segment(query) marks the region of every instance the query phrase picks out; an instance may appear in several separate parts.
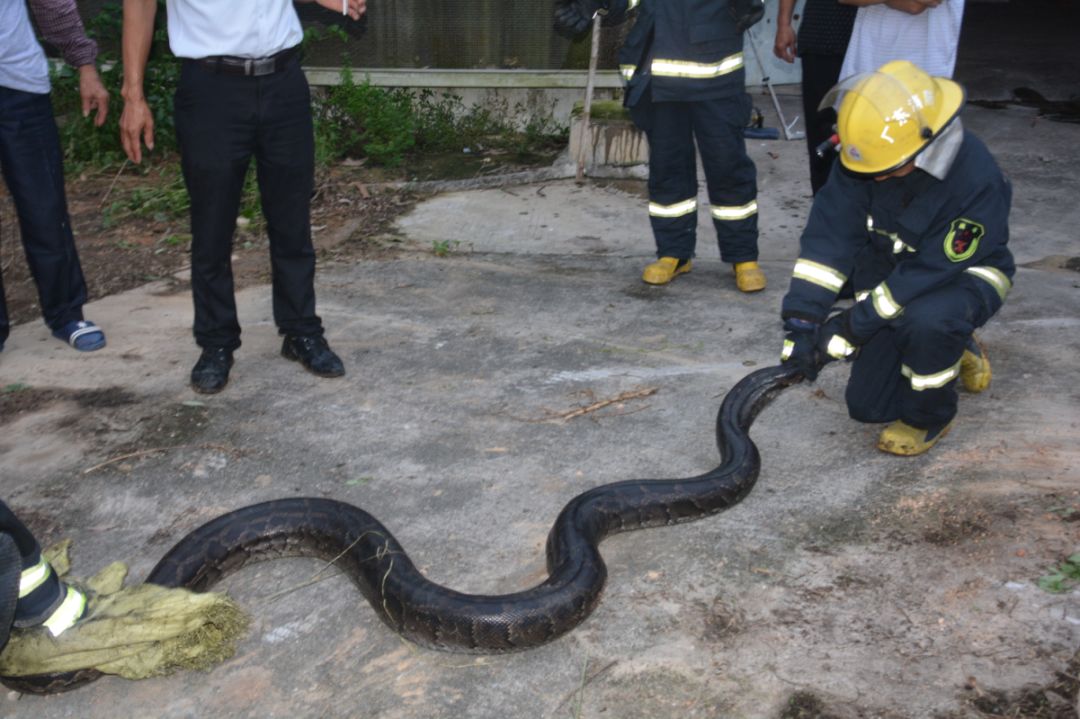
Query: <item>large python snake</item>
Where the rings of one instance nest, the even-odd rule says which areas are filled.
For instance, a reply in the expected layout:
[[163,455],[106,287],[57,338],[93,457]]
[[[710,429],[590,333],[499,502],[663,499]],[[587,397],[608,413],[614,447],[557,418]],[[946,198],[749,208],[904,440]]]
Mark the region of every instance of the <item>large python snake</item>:
[[[397,633],[419,645],[448,651],[489,654],[523,650],[550,642],[581,624],[598,605],[607,570],[597,546],[604,538],[615,533],[694,520],[725,510],[742,500],[752,489],[760,471],[760,454],[747,433],[756,416],[781,389],[802,379],[797,370],[782,365],[758,370],[744,377],[724,398],[716,420],[716,438],[722,460],[718,467],[701,475],[686,478],[628,480],[595,487],[572,498],[561,511],[549,533],[546,548],[548,578],[530,589],[505,595],[474,595],[457,592],[429,581],[418,571],[394,537],[375,517],[352,505],[325,498],[288,498],[256,504],[219,516],[183,537],[154,567],[145,581],[154,584],[203,591],[248,562],[282,556],[312,556],[330,560],[354,581],[380,618]],[[101,676],[95,669],[72,672],[0,678],[5,685],[23,692],[45,694],[73,689]]]

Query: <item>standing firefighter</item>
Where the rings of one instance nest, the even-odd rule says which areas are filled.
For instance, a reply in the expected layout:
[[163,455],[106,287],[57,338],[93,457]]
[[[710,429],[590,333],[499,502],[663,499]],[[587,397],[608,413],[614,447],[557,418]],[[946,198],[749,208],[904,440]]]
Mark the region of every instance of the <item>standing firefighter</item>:
[[582,30],[595,12],[605,13],[609,22],[619,22],[630,10],[637,10],[637,19],[619,53],[620,69],[627,83],[625,101],[636,124],[647,134],[650,149],[649,188],[649,213],[659,259],[643,269],[645,283],[661,285],[690,270],[696,243],[698,199],[695,140],[700,152],[707,182],[709,202],[723,262],[733,263],[737,287],[747,293],[764,289],[766,280],[757,264],[758,246],[756,167],[746,152],[743,131],[750,119],[751,101],[745,90],[743,32],[761,17],[764,5],[758,0],[569,0],[555,10],[558,25],[576,31]]
[[[949,79],[930,76],[909,61],[893,61],[872,72],[844,80],[823,100],[823,106],[838,103],[839,163],[814,201],[782,312],[787,333],[781,358],[798,365],[807,379],[814,380],[821,361],[854,359],[845,397],[851,417],[861,422],[891,422],[880,435],[878,449],[898,455],[918,455],[930,449],[950,428],[957,409],[957,379],[971,392],[982,392],[990,382],[990,364],[972,334],[1000,308],[1011,286],[1015,265],[1007,244],[1011,186],[982,142],[960,125],[959,113],[964,102],[964,90]],[[846,286],[854,290],[855,305],[827,319],[834,301]]]

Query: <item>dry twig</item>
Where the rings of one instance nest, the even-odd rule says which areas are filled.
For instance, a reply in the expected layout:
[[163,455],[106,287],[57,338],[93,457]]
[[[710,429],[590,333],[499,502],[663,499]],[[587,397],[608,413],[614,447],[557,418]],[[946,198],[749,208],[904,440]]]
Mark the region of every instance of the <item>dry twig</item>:
[[554,413],[538,421],[546,421],[557,420],[566,421],[595,412],[606,407],[634,399],[638,399],[653,395],[659,390],[655,386],[638,390],[624,392],[613,398],[597,401],[585,406],[562,413]]
[[203,444],[198,445],[177,445],[151,448],[125,454],[111,458],[98,464],[83,470],[83,474],[88,474],[112,464],[126,460],[177,449],[213,449],[229,453],[235,454],[239,451],[234,448],[221,445]]

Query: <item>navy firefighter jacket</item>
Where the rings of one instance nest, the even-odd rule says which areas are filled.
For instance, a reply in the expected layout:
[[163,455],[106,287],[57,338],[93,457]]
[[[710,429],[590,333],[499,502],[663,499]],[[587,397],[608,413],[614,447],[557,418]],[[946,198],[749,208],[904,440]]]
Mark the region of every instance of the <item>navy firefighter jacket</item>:
[[627,83],[627,104],[633,106],[646,86],[651,84],[652,100],[657,101],[705,100],[732,96],[745,92],[745,77],[742,33],[738,31],[727,0],[612,0],[608,17],[617,22],[631,10],[637,10],[637,18],[618,54],[619,69]]
[[1016,265],[1007,246],[1011,186],[982,141],[965,130],[953,161],[941,179],[919,168],[906,176],[880,181],[852,176],[837,163],[827,183],[816,196],[800,244],[800,252],[782,308],[782,316],[821,322],[826,318],[840,290],[850,278],[857,301],[851,315],[851,329],[858,337],[869,337],[898,315],[911,300],[956,281],[965,274],[986,283],[980,286],[1004,299],[1011,287]]

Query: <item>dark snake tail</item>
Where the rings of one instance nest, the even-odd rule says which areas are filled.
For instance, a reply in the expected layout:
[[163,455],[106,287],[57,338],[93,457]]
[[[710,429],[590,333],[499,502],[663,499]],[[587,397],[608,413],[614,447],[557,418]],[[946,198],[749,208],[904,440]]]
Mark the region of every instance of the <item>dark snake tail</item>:
[[[726,395],[718,414],[715,433],[722,460],[717,469],[689,478],[630,480],[599,486],[574,497],[562,510],[549,533],[546,549],[549,578],[528,590],[504,595],[475,595],[456,592],[428,580],[419,572],[391,533],[375,517],[350,504],[323,498],[289,498],[248,506],[218,517],[182,538],[157,564],[147,577],[147,583],[204,591],[249,562],[283,556],[312,556],[330,561],[353,580],[382,621],[400,635],[420,645],[449,651],[490,654],[530,649],[551,641],[581,624],[597,606],[607,576],[599,545],[610,534],[694,520],[725,510],[742,500],[754,487],[760,468],[760,455],[748,432],[755,418],[777,392],[802,378],[784,365],[761,369],[746,376]],[[5,685],[23,692],[44,694],[76,688],[100,676],[96,669],[70,673],[0,678]]]

